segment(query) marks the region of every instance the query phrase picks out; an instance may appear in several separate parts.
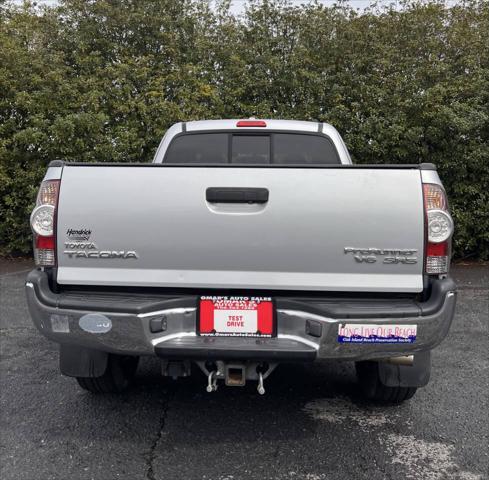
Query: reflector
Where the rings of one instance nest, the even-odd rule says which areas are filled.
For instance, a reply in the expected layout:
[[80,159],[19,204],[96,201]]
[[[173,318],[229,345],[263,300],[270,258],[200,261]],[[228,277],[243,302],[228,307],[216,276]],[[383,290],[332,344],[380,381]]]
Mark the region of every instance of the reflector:
[[49,237],[41,236],[36,236],[36,242],[35,244],[36,248],[43,249],[54,249],[55,247],[54,236],[47,236]]
[[427,248],[427,255],[430,256],[447,256],[449,251],[449,247],[448,242],[444,242],[442,243],[428,243]]

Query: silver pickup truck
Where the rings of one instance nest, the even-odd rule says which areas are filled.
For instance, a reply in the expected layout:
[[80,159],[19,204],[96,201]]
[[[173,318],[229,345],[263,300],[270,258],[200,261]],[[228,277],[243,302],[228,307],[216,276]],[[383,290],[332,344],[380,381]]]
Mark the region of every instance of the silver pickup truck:
[[215,391],[220,382],[237,387],[256,380],[259,394],[265,392],[264,382],[280,362],[355,361],[361,393],[371,400],[399,404],[429,382],[430,352],[447,335],[454,313],[457,288],[448,275],[453,224],[442,184],[433,165],[353,165],[339,133],[327,123],[252,119],[199,121],[174,124],[166,133],[151,164],[69,163],[53,160],[41,185],[31,219],[36,267],[28,276],[25,289],[32,320],[43,335],[60,344],[60,372],[76,378],[81,387],[92,392],[119,392],[129,387],[141,355],[159,356],[163,374],[175,378],[189,375],[192,362],[203,370],[207,392]]

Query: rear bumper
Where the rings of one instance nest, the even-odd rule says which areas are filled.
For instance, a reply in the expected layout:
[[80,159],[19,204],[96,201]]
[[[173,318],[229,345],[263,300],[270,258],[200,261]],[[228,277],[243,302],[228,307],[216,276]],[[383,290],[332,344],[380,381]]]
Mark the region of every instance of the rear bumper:
[[[215,337],[200,337],[196,334],[197,294],[154,294],[84,291],[55,294],[50,290],[46,274],[34,269],[27,278],[26,289],[28,305],[33,321],[42,334],[55,342],[113,353],[139,355],[157,355],[163,358],[178,358],[187,359],[305,361],[317,359],[357,360],[378,359],[411,354],[432,349],[441,342],[448,333],[454,313],[456,300],[456,285],[450,278],[434,281],[429,299],[423,303],[408,299],[332,297],[276,296],[277,316],[277,337],[270,339]],[[414,343],[339,343],[338,338],[338,326],[346,324],[370,324],[386,326],[417,325],[417,334]]]

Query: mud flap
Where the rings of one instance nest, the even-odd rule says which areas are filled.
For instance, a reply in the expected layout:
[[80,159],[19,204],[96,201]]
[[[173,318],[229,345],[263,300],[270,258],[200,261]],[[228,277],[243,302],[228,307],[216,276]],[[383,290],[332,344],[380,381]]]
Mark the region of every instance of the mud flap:
[[414,360],[412,365],[398,365],[385,362],[377,362],[379,378],[380,383],[388,387],[421,387],[426,386],[430,378],[431,366],[431,351],[414,353]]
[[107,368],[108,354],[105,352],[78,347],[71,345],[62,345],[60,347],[60,370],[63,375],[74,377],[82,377],[86,378],[102,376]]

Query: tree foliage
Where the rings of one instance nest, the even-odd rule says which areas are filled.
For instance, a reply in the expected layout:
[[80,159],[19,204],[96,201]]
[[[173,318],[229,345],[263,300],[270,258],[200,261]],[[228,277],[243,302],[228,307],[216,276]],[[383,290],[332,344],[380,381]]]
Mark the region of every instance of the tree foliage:
[[183,120],[256,116],[326,121],[335,125],[344,137],[356,163],[435,163],[449,195],[456,224],[455,254],[489,259],[489,2],[468,2],[446,9],[442,2],[404,3],[400,9],[376,7],[361,13],[341,4],[329,8],[314,3],[297,7],[282,1],[250,1],[243,15],[234,16],[225,0],[212,9],[204,0],[63,0],[54,6],[42,7],[27,2],[20,6],[0,1],[0,254],[25,253],[30,250],[29,213],[47,164],[54,159],[127,162],[150,161],[161,136],[172,123]]

